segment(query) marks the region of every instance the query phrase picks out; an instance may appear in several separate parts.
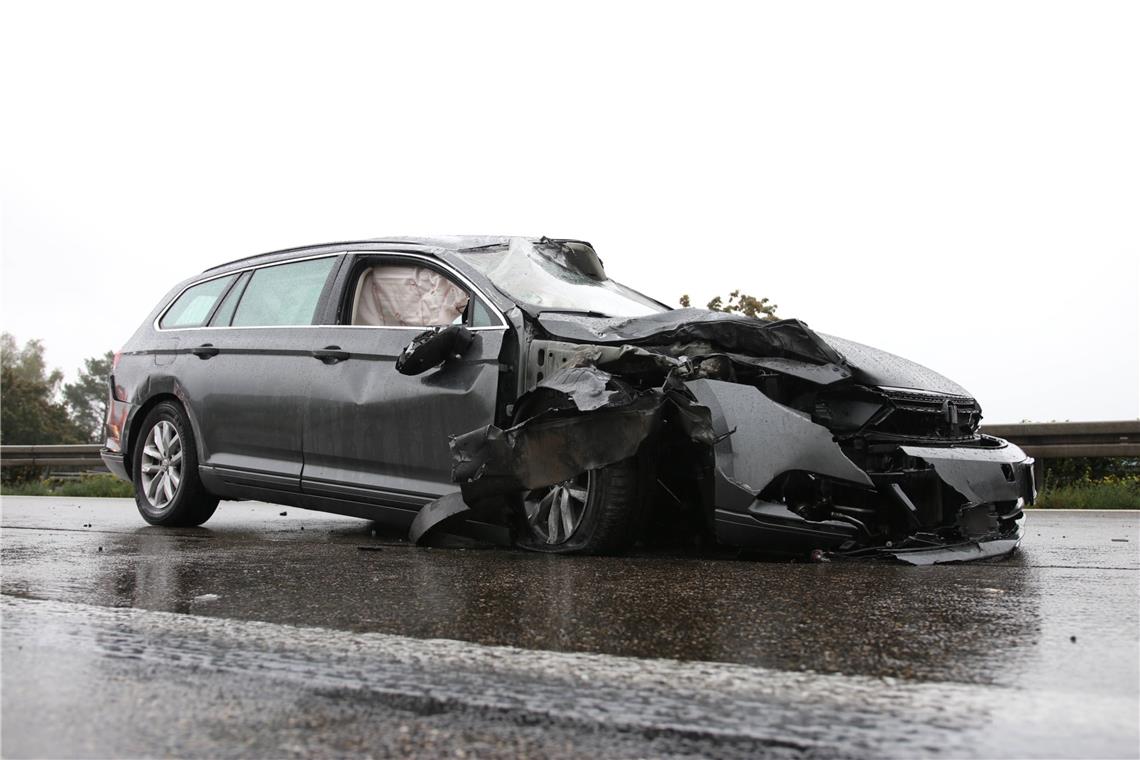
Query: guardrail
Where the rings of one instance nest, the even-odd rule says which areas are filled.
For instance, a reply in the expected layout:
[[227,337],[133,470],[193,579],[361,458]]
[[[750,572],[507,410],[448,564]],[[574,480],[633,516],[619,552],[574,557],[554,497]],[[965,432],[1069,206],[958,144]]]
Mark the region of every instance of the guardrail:
[[8,445],[0,446],[0,466],[69,467],[89,467],[93,469],[104,468],[99,453],[101,446],[97,444],[84,444],[82,445]]
[[[1038,460],[1062,457],[1140,457],[1140,419],[1121,421],[1028,423],[981,426],[982,432],[1010,440]],[[77,467],[103,468],[98,444],[82,445],[0,445],[0,466]]]
[[1140,419],[1121,421],[1028,423],[997,425],[982,425],[981,432],[1010,440],[1036,459],[1068,457],[1140,457]]

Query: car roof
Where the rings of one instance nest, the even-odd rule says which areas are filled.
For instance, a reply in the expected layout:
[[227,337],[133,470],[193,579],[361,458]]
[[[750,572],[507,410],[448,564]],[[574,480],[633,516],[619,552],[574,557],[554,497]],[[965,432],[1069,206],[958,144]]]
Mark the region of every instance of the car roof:
[[[391,247],[401,250],[410,250],[429,254],[440,251],[459,251],[508,245],[513,236],[460,235],[426,237],[396,236],[315,244],[258,254],[237,259],[205,269],[203,273],[220,273],[232,269],[238,269],[261,264],[290,260],[328,249],[367,249],[371,246]],[[524,237],[523,239],[536,242],[542,238]]]

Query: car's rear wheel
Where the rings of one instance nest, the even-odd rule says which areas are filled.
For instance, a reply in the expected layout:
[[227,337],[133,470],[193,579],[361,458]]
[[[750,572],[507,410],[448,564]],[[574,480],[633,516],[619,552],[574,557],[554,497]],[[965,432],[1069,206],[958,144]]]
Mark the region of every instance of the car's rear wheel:
[[203,524],[214,513],[219,499],[208,493],[199,478],[196,448],[192,429],[182,408],[174,401],[164,401],[155,406],[143,421],[137,441],[133,446],[133,476],[136,504],[142,516],[149,524],[167,526],[191,526]]
[[523,495],[520,535],[515,542],[523,548],[551,553],[616,554],[628,549],[635,539],[639,521],[636,457],[606,467],[589,471],[561,483],[530,491]]

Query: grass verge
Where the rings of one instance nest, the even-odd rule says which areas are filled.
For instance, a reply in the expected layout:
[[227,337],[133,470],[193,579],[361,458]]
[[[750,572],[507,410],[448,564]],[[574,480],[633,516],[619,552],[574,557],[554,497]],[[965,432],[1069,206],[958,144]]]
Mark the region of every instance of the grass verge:
[[87,475],[77,479],[42,479],[0,483],[0,494],[7,495],[85,497],[117,497],[130,498],[134,496],[132,484],[108,474]]
[[1053,487],[1046,486],[1039,494],[1034,507],[1046,509],[1052,508],[1063,509],[1140,509],[1140,477],[1116,477],[1110,476],[1099,480],[1079,481],[1072,484]]

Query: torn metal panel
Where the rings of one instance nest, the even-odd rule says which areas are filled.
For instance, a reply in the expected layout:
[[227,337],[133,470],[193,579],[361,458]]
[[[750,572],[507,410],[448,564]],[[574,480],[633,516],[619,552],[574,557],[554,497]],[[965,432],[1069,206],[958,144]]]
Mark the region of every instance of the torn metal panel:
[[980,504],[990,502],[1016,502],[1020,497],[1031,503],[1034,499],[1031,482],[1027,482],[1032,463],[1021,449],[1008,442],[1004,447],[994,449],[908,446],[899,447],[905,454],[921,459],[931,465],[942,480],[953,488],[972,504]]
[[904,563],[917,566],[925,566],[939,564],[947,564],[1002,557],[1014,551],[1020,546],[1024,533],[1024,517],[1018,519],[1016,532],[1013,536],[966,542],[956,545],[907,550],[887,550],[885,554]]
[[588,412],[608,405],[615,394],[620,391],[608,387],[613,375],[595,367],[581,366],[567,366],[559,370],[541,382],[535,390],[540,393],[547,392],[562,395],[574,405],[579,411]]
[[[968,391],[942,375],[914,362],[882,350],[833,336],[817,334],[799,320],[767,322],[753,318],[699,309],[679,309],[659,314],[623,319],[593,316],[550,313],[539,314],[538,323],[553,337],[581,343],[674,346],[686,343],[703,342],[727,352],[757,358],[791,358],[814,364],[834,365],[850,373],[842,379],[852,378],[869,385],[917,389],[968,397]],[[806,379],[816,382],[837,373],[831,368]],[[771,367],[775,372],[791,369],[790,364],[781,368]]]
[[631,345],[609,346],[594,345],[558,344],[554,345],[572,346],[573,350],[569,361],[570,365],[583,366],[588,365],[628,374],[664,373],[683,364],[683,360],[668,354]]
[[755,499],[748,507],[746,513],[742,513],[719,509],[715,511],[715,530],[718,540],[725,544],[765,549],[809,551],[813,549],[836,549],[842,546],[853,545],[861,533],[856,526],[836,520],[810,521],[790,510],[786,505]]
[[799,320],[765,322],[755,318],[698,309],[680,309],[641,317],[618,319],[577,314],[541,313],[537,322],[551,335],[565,340],[596,344],[671,345],[694,342],[706,342],[729,352],[755,356],[780,356],[820,363],[845,364],[842,356]]
[[418,544],[428,543],[438,536],[445,535],[462,537],[499,545],[509,545],[511,541],[510,531],[496,516],[483,514],[473,509],[465,502],[461,493],[457,491],[441,497],[423,506],[417,514],[409,530],[409,541]]
[[550,387],[553,376],[564,370],[572,368],[590,368],[618,374],[624,377],[637,376],[652,376],[657,378],[657,384],[672,370],[683,365],[683,360],[663,353],[629,345],[615,346],[585,345],[560,341],[535,339],[530,342],[524,369],[524,388],[529,391],[537,387]]
[[470,511],[470,507],[464,502],[461,492],[457,491],[446,495],[423,506],[416,515],[409,530],[409,540],[417,544],[431,532],[443,528],[448,521],[462,516]]
[[623,345],[615,347],[590,345],[588,346],[579,346],[577,353],[580,361],[596,365],[603,368],[608,367],[620,368],[624,372],[632,372],[636,373],[656,371],[667,371],[682,364],[683,360],[662,353],[631,345]]
[[540,416],[506,430],[491,425],[451,439],[453,462],[453,479],[464,489],[464,495],[485,496],[485,489],[469,488],[476,481],[486,480],[493,484],[494,491],[501,493],[539,488],[561,482],[588,470],[600,468],[633,456],[657,424],[665,397],[660,394],[641,397],[627,406],[595,410],[588,414],[569,416]]
[[[710,446],[716,444],[720,438],[728,434],[727,432],[717,433],[717,428],[714,424],[712,411],[706,406],[702,405],[691,399],[686,394],[676,391],[670,391],[667,395],[672,407],[672,421],[692,441]],[[721,421],[720,429],[724,432],[723,417]]]
[[765,369],[774,372],[795,377],[825,387],[851,378],[851,370],[838,364],[832,363],[816,364],[800,360],[777,357],[760,358],[745,356],[738,354],[728,354],[728,358],[735,362]]
[[712,410],[713,430],[724,437],[715,447],[717,467],[728,481],[754,496],[766,487],[777,475],[790,470],[806,470],[873,488],[871,478],[848,458],[834,441],[831,432],[794,410],[774,402],[754,387],[713,380],[698,380],[684,383],[700,404]]

